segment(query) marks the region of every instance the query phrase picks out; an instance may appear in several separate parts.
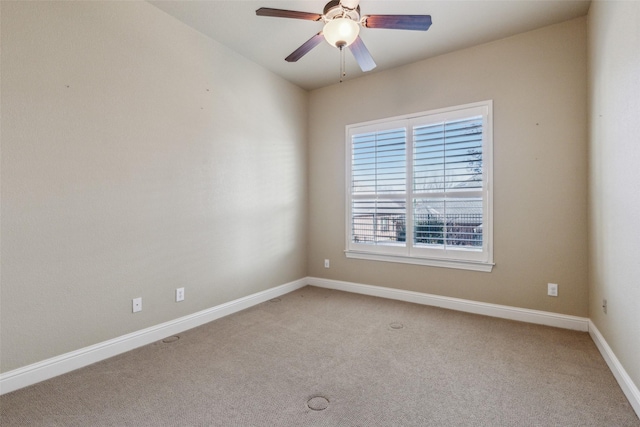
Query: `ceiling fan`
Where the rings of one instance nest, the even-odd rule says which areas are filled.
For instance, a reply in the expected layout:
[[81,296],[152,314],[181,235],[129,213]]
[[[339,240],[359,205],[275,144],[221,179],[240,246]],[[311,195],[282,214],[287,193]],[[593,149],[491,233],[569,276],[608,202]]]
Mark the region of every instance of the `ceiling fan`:
[[325,39],[331,45],[338,48],[342,51],[345,46],[349,48],[363,72],[372,70],[376,65],[372,57],[359,35],[360,27],[371,28],[414,30],[427,31],[432,23],[430,15],[365,15],[361,16],[360,11],[359,0],[332,0],[326,4],[322,14],[261,7],[256,11],[256,15],[261,16],[300,19],[314,21],[321,21],[325,23],[323,30],[313,36],[288,56],[284,59],[289,62],[296,62]]

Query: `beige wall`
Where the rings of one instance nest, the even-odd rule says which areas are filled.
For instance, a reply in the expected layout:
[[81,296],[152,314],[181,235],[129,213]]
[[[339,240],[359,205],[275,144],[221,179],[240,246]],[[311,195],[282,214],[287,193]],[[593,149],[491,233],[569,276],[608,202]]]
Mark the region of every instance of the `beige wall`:
[[[310,144],[309,148],[310,226],[309,276],[375,285],[580,316],[588,316],[587,273],[587,77],[586,18],[580,18],[488,44],[464,50],[313,91],[310,100]],[[487,273],[350,259],[344,256],[345,242],[345,125],[387,117],[480,101],[494,100],[494,271]],[[559,297],[546,296],[547,282],[559,283]],[[331,269],[323,268],[324,258],[331,259]]]
[[[173,319],[306,276],[306,228],[307,93],[187,27],[146,2],[1,2],[1,74],[2,139],[1,368],[3,372]],[[143,297],[143,312],[131,314],[131,298]],[[186,287],[186,301],[174,303],[175,287]]]
[[[640,191],[640,41],[640,2],[594,1],[590,8],[589,23],[590,167],[589,231],[590,235],[589,271],[590,317],[636,385],[640,386]],[[601,309],[603,298],[608,300],[607,315]]]

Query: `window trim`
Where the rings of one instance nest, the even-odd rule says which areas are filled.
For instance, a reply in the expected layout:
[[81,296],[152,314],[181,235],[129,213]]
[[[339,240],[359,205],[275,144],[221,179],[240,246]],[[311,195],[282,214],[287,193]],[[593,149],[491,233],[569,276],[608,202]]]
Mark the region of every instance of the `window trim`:
[[[491,272],[494,265],[493,258],[493,100],[489,100],[467,104],[348,125],[345,129],[345,157],[346,161],[345,192],[345,231],[345,256],[349,258],[440,267],[487,272]],[[408,238],[405,246],[397,248],[390,245],[363,245],[351,241],[352,229],[352,144],[351,135],[363,133],[373,130],[377,131],[397,127],[399,122],[404,122],[409,134],[416,122],[435,121],[444,115],[449,121],[454,117],[474,115],[473,110],[481,111],[483,118],[483,187],[482,191],[483,207],[483,251],[467,251],[458,249],[459,253],[472,255],[458,258],[451,256],[455,249],[442,250],[436,249],[437,256],[429,256],[429,250],[414,247]],[[412,171],[413,138],[407,135],[407,196],[403,199],[407,201],[407,225],[412,215],[411,198],[413,194]],[[407,226],[407,237],[412,228]]]

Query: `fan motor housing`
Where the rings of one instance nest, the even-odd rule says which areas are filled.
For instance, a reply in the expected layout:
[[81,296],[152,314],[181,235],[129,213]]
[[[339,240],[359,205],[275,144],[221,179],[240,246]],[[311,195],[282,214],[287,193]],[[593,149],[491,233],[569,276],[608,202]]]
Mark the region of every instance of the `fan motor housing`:
[[340,0],[332,0],[326,4],[323,11],[323,15],[325,22],[332,20],[339,17],[345,17],[355,21],[359,23],[360,17],[360,6],[357,6],[354,10],[347,9],[341,6]]

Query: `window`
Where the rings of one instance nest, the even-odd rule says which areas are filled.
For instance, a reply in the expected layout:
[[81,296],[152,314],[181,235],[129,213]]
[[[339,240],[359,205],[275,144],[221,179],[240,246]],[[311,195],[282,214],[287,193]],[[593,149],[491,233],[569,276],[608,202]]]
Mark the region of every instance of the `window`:
[[347,126],[347,257],[487,271],[491,271],[493,265],[492,248],[492,164],[492,101],[486,101],[451,108]]

